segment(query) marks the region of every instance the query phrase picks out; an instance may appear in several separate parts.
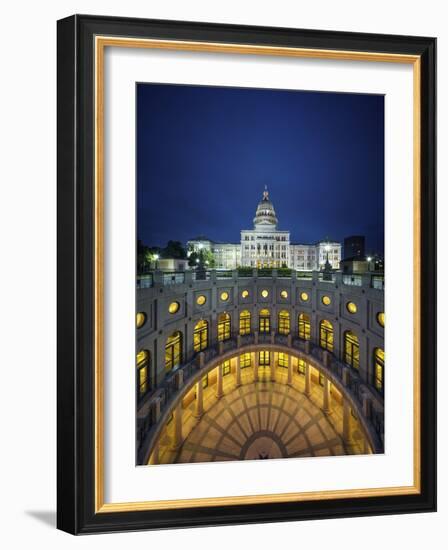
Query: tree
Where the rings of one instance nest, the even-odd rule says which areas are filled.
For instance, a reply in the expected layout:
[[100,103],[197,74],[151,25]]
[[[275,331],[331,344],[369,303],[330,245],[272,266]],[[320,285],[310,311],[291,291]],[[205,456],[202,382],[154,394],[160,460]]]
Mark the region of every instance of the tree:
[[189,266],[194,267],[198,267],[198,269],[210,269],[215,267],[216,263],[215,258],[213,254],[210,250],[204,249],[200,249],[199,251],[193,252],[190,255],[188,261]]
[[181,243],[182,242],[177,241],[169,240],[166,247],[162,249],[161,254],[163,258],[167,258],[184,259],[186,258],[186,252],[184,248]]

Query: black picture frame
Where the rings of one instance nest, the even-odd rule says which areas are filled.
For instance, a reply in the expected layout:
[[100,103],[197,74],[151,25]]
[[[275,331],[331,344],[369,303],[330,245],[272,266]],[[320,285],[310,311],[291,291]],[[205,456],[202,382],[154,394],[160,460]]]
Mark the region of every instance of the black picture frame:
[[[58,390],[57,527],[72,534],[299,520],[436,511],[436,151],[436,42],[434,38],[216,24],[75,15],[58,21],[57,32],[58,59],[57,63],[58,217]],[[373,497],[156,510],[95,513],[94,423],[95,405],[94,378],[94,271],[95,261],[94,228],[95,219],[94,194],[95,131],[94,126],[94,38],[98,35],[272,46],[419,55],[421,60],[421,308],[420,328],[421,332],[421,490],[419,494]]]

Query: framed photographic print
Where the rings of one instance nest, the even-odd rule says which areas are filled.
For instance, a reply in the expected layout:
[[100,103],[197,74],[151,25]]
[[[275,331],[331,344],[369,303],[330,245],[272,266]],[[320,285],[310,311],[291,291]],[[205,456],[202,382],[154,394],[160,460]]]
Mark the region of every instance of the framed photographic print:
[[72,534],[431,511],[436,507],[435,423],[436,419],[435,194],[435,38],[425,38],[72,15],[58,23],[58,527]]

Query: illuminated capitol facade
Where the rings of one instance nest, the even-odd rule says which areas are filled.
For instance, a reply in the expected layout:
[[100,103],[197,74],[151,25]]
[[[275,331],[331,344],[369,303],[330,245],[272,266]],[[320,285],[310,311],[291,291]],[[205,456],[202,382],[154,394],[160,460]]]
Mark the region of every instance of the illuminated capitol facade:
[[187,245],[189,252],[197,252],[203,249],[213,253],[215,261],[215,267],[219,269],[234,269],[238,267],[269,268],[289,268],[299,271],[307,271],[320,270],[327,260],[333,269],[339,269],[341,258],[341,243],[326,240],[313,244],[294,244],[290,242],[290,231],[277,229],[278,221],[273,204],[266,187],[262,198],[258,205],[253,223],[253,229],[242,230],[240,243],[217,243],[205,237],[201,237],[188,241]]

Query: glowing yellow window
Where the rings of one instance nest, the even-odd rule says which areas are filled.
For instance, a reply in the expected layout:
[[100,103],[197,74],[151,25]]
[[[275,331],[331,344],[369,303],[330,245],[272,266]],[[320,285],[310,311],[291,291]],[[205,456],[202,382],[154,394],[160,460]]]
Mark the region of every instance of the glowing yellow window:
[[230,315],[226,313],[222,313],[218,318],[218,341],[224,341],[230,339],[231,335],[231,322]]
[[137,328],[140,328],[145,324],[146,320],[146,314],[143,312],[138,312],[136,315],[136,324]]
[[198,352],[202,351],[206,349],[208,345],[208,324],[205,320],[201,320],[195,325],[193,334],[194,352]]
[[240,313],[239,322],[239,332],[241,336],[245,335],[250,334],[251,330],[251,315],[249,311],[245,310]]
[[178,330],[168,337],[165,346],[165,367],[168,372],[175,368],[179,366],[182,362],[182,333],[181,334]]
[[280,294],[281,298],[286,299],[288,298],[288,292],[286,290],[282,290]]
[[201,306],[205,304],[206,302],[206,296],[204,295],[199,295],[196,301],[197,305]]
[[354,314],[357,312],[357,307],[355,303],[353,302],[348,302],[346,305],[346,307],[349,313]]
[[307,314],[301,313],[303,314],[299,314],[298,318],[299,338],[305,340],[310,340],[311,334],[311,329],[310,318]]
[[180,308],[180,306],[179,302],[171,302],[168,309],[170,314],[174,314],[178,312]]
[[377,320],[380,326],[384,327],[385,325],[385,313],[383,312],[379,312],[377,315]]
[[290,331],[290,316],[288,311],[284,310],[283,310],[279,312],[278,319],[278,331],[279,333],[284,335],[288,335]]
[[262,333],[269,333],[270,331],[270,313],[268,309],[261,309],[259,313],[259,332]]
[[322,297],[322,303],[327,306],[331,304],[331,300],[330,297],[325,295],[325,296]]
[[333,353],[334,337],[333,326],[328,320],[324,320],[320,322],[319,331],[319,339],[320,347],[329,351]]
[[378,391],[383,392],[384,390],[384,362],[385,364],[384,357],[384,351],[380,348],[376,348],[374,351],[374,381],[375,387]]
[[226,291],[222,292],[221,291],[220,297],[221,301],[228,301],[229,297],[229,293]]
[[303,291],[300,295],[300,297],[301,301],[306,302],[309,300],[309,296],[308,293],[304,292]]
[[247,290],[243,290],[241,295],[243,299],[244,298],[248,298],[249,296],[249,291]]
[[267,298],[269,295],[269,294],[268,290],[264,289],[263,291],[262,289],[261,295],[263,298]]
[[139,399],[143,397],[149,390],[150,388],[148,372],[149,371],[150,355],[148,350],[142,350],[137,353],[137,390]]

